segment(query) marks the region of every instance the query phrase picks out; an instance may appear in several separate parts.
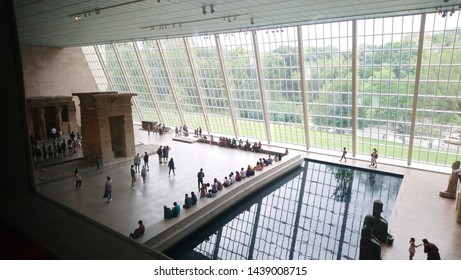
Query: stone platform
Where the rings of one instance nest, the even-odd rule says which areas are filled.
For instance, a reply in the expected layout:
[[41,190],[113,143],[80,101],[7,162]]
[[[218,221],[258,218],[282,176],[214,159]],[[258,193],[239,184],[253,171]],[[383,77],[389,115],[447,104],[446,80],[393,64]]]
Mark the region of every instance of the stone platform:
[[174,141],[178,141],[192,144],[198,142],[198,138],[191,136],[187,137],[183,136],[179,137],[178,137],[171,139]]

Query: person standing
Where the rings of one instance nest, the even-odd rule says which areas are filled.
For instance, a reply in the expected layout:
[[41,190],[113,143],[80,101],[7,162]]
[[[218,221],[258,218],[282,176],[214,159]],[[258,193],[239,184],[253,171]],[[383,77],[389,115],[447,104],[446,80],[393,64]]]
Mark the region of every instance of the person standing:
[[133,188],[136,181],[136,172],[134,168],[134,165],[131,165],[130,173],[131,175],[131,185]]
[[424,253],[428,254],[427,255],[427,260],[441,260],[438,247],[434,244],[429,242],[428,240],[424,238],[422,241],[423,241],[424,249]]
[[102,163],[99,157],[96,157],[96,169],[97,173],[96,174],[102,173],[101,166],[102,168]]
[[149,171],[149,163],[148,165],[149,161],[149,157],[146,151],[143,159],[144,160],[144,164],[146,167],[147,171]]
[[107,178],[105,185],[105,193],[103,198],[107,198],[107,203],[110,203],[112,200],[112,190],[113,184],[111,179],[108,175]]
[[74,175],[75,175],[76,183],[76,189],[82,189],[81,184],[82,184],[82,180],[80,179],[82,179],[79,172],[78,168],[75,168]]
[[409,252],[409,260],[413,260],[413,256],[414,256],[416,251],[415,249],[423,244],[416,245],[415,242],[415,238],[411,237],[410,241]]
[[147,126],[148,135],[150,135],[150,132],[151,128],[149,123]]
[[134,158],[134,164],[136,173],[140,172],[140,169],[141,159],[139,155],[139,154],[138,152]]
[[147,172],[145,165],[143,165],[141,172],[141,176],[143,180],[143,184],[147,183],[146,182],[146,178]]
[[175,169],[173,157],[172,159],[171,157],[168,163],[169,173],[169,177],[171,172],[172,170],[175,177]]
[[205,175],[202,168],[201,168],[199,172],[197,174],[198,185],[198,189],[199,193],[202,187],[203,189],[203,179],[205,176]]
[[347,152],[346,147],[344,147],[342,152],[342,156],[340,160],[341,163],[342,159],[344,159],[346,163],[346,156]]

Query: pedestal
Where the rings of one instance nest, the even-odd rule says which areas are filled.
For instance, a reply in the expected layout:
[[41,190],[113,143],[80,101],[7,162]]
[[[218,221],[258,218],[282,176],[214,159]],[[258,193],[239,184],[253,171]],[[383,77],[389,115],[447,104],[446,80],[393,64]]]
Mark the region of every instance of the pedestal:
[[456,222],[459,224],[461,224],[461,192],[458,192],[457,195],[457,199],[456,212],[457,210],[456,217]]

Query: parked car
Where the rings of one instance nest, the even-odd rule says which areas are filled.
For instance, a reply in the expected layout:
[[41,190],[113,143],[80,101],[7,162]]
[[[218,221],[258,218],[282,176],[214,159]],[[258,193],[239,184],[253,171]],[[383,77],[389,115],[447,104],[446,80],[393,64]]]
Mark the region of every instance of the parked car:
[[447,135],[444,139],[445,144],[446,143],[458,145],[461,145],[461,139],[460,134],[453,134],[448,136]]

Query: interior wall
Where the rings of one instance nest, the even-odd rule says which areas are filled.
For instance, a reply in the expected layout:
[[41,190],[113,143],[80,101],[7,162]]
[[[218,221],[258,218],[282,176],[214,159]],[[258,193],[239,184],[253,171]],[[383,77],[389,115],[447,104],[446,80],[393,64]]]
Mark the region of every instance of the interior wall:
[[[89,67],[81,48],[77,47],[73,48],[59,48],[32,46],[21,46],[21,53],[23,68],[24,82],[26,97],[49,96],[72,96],[72,92],[97,92],[99,90]],[[77,123],[81,125],[79,99],[75,97],[73,99],[76,105],[76,111]]]

